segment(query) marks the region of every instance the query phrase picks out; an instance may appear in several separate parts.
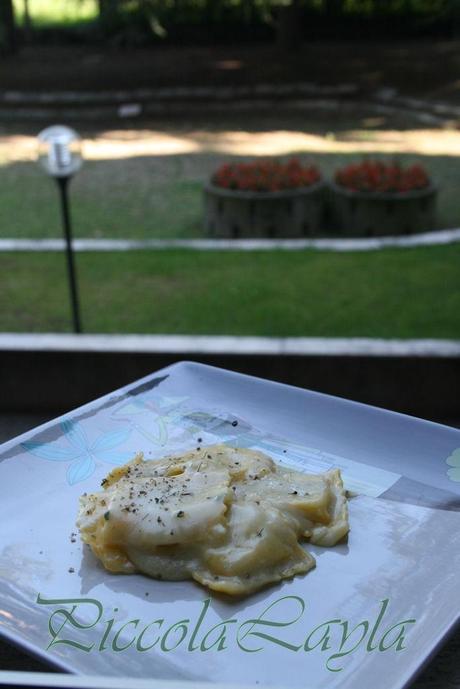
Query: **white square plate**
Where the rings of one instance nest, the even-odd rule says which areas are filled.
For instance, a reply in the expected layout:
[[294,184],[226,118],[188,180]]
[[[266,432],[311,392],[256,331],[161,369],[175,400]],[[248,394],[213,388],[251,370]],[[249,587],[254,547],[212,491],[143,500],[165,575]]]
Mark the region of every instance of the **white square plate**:
[[[460,609],[460,431],[367,406],[186,361],[166,368],[11,441],[0,447],[0,634],[65,671],[83,674],[201,681],[261,686],[398,689],[407,685],[455,626]],[[141,576],[109,575],[73,534],[80,493],[96,491],[107,471],[143,450],[147,459],[217,442],[260,449],[279,461],[313,473],[338,465],[348,488],[360,494],[349,502],[351,530],[348,542],[327,550],[307,545],[318,561],[315,570],[237,601],[210,594],[193,582],[161,582]]]

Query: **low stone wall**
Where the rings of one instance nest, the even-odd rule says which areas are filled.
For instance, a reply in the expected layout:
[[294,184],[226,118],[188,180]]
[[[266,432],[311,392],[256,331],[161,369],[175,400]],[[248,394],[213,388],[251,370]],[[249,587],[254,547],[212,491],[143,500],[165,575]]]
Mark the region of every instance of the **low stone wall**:
[[[181,360],[191,360],[350,399],[433,420],[447,422],[458,418],[458,382],[460,371],[460,344],[417,341],[399,343],[394,341],[348,340],[325,340],[289,339],[272,341],[268,338],[255,338],[131,337],[53,336],[40,340],[40,336],[26,336],[16,344],[13,336],[0,337],[0,377],[3,385],[0,400],[0,413],[27,412],[58,414],[72,409],[156,370]],[[27,345],[27,337],[33,345]]]

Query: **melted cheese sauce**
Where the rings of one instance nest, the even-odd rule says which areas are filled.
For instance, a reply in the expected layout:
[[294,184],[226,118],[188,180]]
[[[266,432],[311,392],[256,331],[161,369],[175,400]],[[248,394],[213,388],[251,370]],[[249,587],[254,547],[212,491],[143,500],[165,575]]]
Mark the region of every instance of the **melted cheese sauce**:
[[103,482],[103,492],[81,496],[77,525],[83,538],[108,571],[122,573],[141,572],[155,578],[171,580],[192,579],[211,589],[233,595],[246,595],[267,584],[307,572],[315,566],[315,559],[298,543],[302,538],[318,545],[332,546],[345,537],[349,530],[347,502],[339,470],[333,470],[320,475],[310,475],[280,467],[261,452],[215,444],[183,455],[169,456],[157,461],[144,461],[140,454],[129,463],[112,471]]

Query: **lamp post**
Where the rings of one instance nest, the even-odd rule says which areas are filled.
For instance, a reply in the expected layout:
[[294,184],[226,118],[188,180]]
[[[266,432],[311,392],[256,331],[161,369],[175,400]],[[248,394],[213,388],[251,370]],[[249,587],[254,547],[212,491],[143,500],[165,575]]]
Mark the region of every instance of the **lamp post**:
[[77,132],[67,126],[56,125],[47,128],[38,134],[38,161],[47,174],[55,179],[58,187],[60,198],[63,226],[66,244],[67,265],[74,331],[78,333],[82,333],[79,305],[77,282],[72,243],[72,230],[69,206],[69,197],[68,190],[70,180],[82,166],[81,140]]

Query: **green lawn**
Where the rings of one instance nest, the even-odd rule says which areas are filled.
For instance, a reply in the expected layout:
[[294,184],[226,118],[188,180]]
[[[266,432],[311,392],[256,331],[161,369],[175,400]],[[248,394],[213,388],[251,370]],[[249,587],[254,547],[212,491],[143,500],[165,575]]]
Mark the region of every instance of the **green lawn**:
[[[460,338],[460,245],[452,246],[341,254],[309,250],[300,252],[195,252],[182,250],[153,252],[107,253],[84,253],[77,256],[81,293],[83,324],[86,332],[111,333],[224,334],[279,336],[358,336],[404,338]],[[69,309],[64,256],[56,253],[0,254],[1,294],[0,331],[66,332],[70,330]]]

